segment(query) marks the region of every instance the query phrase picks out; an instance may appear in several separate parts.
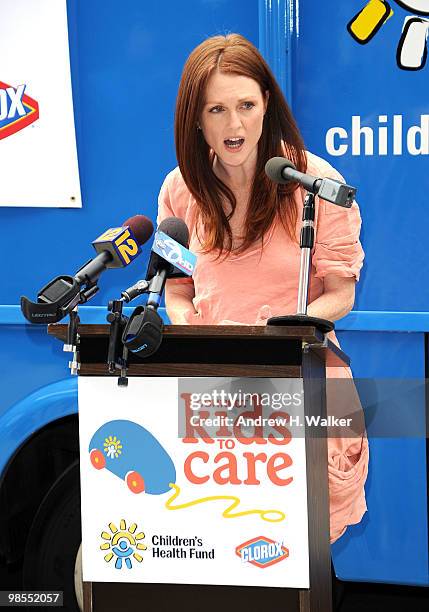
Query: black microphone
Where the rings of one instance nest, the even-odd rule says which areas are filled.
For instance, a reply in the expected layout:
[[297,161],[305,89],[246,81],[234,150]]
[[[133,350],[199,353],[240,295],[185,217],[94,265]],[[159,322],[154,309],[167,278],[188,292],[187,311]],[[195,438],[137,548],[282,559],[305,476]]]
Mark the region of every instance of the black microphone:
[[[147,270],[146,279],[150,281],[149,291],[149,295],[147,304],[158,308],[167,278],[173,276],[177,277],[174,264],[152,251]],[[159,226],[157,231],[162,232],[179,244],[188,249],[189,243],[189,231],[187,225],[182,219],[175,217],[170,217],[163,220]],[[181,272],[179,276],[184,276]]]
[[31,323],[44,324],[58,322],[77,305],[87,302],[99,290],[97,282],[104,269],[124,267],[133,261],[141,252],[140,246],[148,240],[153,232],[153,224],[148,218],[142,215],[138,215],[125,221],[123,226],[109,229],[92,243],[98,254],[81,267],[74,276],[62,275],[55,278],[42,288],[37,294],[37,302],[33,302],[23,295],[21,299],[21,310],[25,318]]
[[[177,276],[174,264],[152,251],[148,266],[146,278],[149,283],[149,296],[145,306],[138,306],[132,314],[124,331],[122,339],[123,343],[128,349],[142,357],[148,357],[157,351],[162,341],[163,322],[157,311],[160,304],[166,280],[173,276]],[[170,217],[163,220],[157,230],[165,234],[174,241],[187,248],[189,244],[189,231],[184,221],[175,217]]]
[[135,259],[140,252],[140,246],[147,242],[153,233],[153,225],[152,221],[143,215],[137,215],[126,220],[120,228],[112,228],[106,231],[92,243],[97,253],[96,257],[85,264],[77,272],[75,276],[76,280],[81,283],[92,283],[98,280],[101,273],[106,269],[111,269],[125,267]]
[[[158,232],[162,232],[177,243],[187,248],[189,247],[189,232],[188,228],[183,220],[176,217],[168,217],[162,221],[157,230]],[[174,265],[152,250],[147,270],[146,279],[150,280],[161,270],[165,268],[169,271],[169,278],[171,277],[186,276],[176,269]]]
[[[168,268],[168,278],[175,277],[182,277],[186,275],[176,268],[170,260],[170,266],[168,261],[152,250],[148,266],[145,280],[140,280],[136,283],[121,293],[121,299],[127,303],[144,293],[152,292],[152,289],[158,284],[154,281],[151,288],[151,281],[164,267]],[[170,217],[163,220],[157,230],[164,233],[177,243],[187,248],[189,241],[189,232],[187,226],[182,220],[175,217]],[[151,296],[151,303],[154,298]]]
[[266,325],[313,325],[323,333],[327,333],[335,328],[331,321],[307,315],[308,291],[309,287],[311,263],[311,253],[314,243],[315,195],[339,206],[351,208],[357,190],[350,186],[330,178],[319,178],[299,172],[290,160],[280,157],[274,157],[265,164],[265,171],[268,177],[275,182],[283,184],[293,181],[303,186],[307,191],[303,208],[300,244],[301,252],[301,261],[299,278],[297,311],[295,315],[278,316],[269,318]]
[[296,182],[303,186],[307,191],[323,199],[332,203],[343,207],[350,208],[355,197],[356,191],[354,187],[330,178],[321,178],[302,173],[296,169],[295,165],[291,161],[286,158],[280,157],[274,157],[267,161],[265,168],[265,172],[272,181],[277,183],[284,184],[291,182]]

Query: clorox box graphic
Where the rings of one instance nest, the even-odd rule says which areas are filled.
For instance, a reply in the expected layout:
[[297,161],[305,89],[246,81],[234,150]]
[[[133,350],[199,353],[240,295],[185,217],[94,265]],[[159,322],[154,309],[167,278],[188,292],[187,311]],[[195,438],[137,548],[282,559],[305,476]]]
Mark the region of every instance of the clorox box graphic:
[[262,536],[258,536],[236,547],[236,553],[241,559],[243,563],[249,563],[260,568],[267,568],[289,557],[289,550],[280,542],[276,542],[269,538]]
[[34,122],[39,118],[39,106],[37,101],[24,93],[27,85],[23,84],[14,87],[0,81],[0,139],[3,139],[23,129]]

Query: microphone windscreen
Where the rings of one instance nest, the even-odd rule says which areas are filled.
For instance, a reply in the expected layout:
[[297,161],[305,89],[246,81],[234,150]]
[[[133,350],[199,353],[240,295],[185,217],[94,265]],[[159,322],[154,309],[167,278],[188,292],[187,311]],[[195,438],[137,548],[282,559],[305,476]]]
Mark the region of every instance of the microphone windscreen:
[[158,228],[158,230],[165,233],[171,238],[183,246],[188,248],[189,244],[189,232],[188,228],[186,224],[182,219],[175,217],[168,217],[161,222]]
[[285,183],[290,182],[283,177],[282,172],[285,168],[289,168],[296,169],[295,165],[291,161],[286,158],[282,157],[273,157],[266,162],[265,168],[265,172],[268,177],[274,182],[279,183]]
[[136,215],[123,222],[122,226],[129,226],[133,234],[140,246],[144,244],[149,240],[153,233],[154,229],[152,221],[144,215]]

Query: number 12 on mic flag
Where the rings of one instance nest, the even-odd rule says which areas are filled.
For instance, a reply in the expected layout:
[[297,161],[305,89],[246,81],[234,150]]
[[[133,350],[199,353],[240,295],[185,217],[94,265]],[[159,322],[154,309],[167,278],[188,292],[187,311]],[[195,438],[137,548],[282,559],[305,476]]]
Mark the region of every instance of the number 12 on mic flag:
[[141,253],[141,249],[129,227],[119,227],[108,229],[92,243],[97,252],[108,251],[113,255],[113,262],[106,267],[124,267],[128,265]]

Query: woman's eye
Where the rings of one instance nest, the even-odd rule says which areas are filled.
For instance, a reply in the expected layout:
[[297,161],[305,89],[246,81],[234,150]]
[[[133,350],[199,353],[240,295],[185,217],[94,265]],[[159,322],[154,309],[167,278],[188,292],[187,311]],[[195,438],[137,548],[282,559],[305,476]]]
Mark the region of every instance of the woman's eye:
[[215,106],[213,107],[208,111],[211,113],[217,113],[221,112],[222,108],[222,107],[218,105],[219,106]]
[[247,101],[245,102],[244,102],[242,106],[247,110],[251,109],[256,105],[253,102]]

